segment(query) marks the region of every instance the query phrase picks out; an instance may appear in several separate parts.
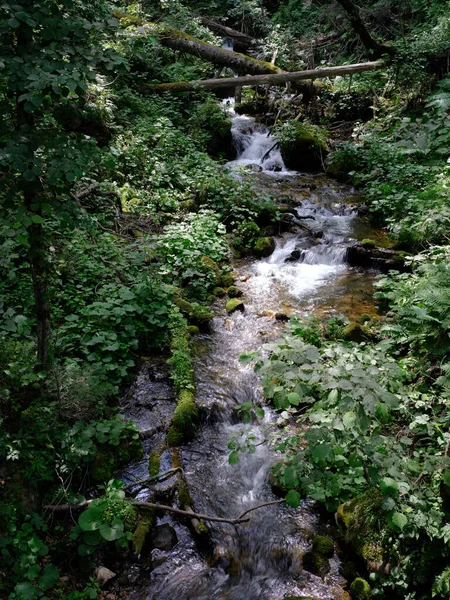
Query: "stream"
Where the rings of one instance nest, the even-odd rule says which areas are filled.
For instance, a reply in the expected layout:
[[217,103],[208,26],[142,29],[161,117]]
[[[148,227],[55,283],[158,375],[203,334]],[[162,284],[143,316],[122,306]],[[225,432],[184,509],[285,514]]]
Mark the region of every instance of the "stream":
[[[258,192],[272,195],[290,206],[291,224],[288,231],[276,237],[276,249],[268,258],[235,260],[233,265],[237,286],[243,291],[244,313],[225,314],[224,299],[217,300],[210,330],[195,337],[196,401],[204,418],[197,439],[180,449],[181,461],[195,511],[225,517],[236,517],[250,507],[276,499],[268,482],[269,467],[277,461],[277,455],[267,438],[270,431],[276,432],[279,416],[267,406],[262,424],[245,425],[237,420],[235,406],[248,401],[262,401],[262,392],[251,366],[244,366],[239,359],[241,353],[260,348],[263,343],[273,339],[283,331],[283,321],[289,313],[327,315],[343,313],[352,319],[363,313],[375,314],[371,293],[373,274],[348,267],[345,262],[346,250],[353,240],[368,236],[367,228],[355,213],[357,198],[353,190],[319,174],[304,174],[287,171],[276,147],[267,129],[252,118],[233,114],[233,135],[239,158],[227,165],[240,177],[246,172]],[[279,600],[292,596],[339,600],[344,594],[337,555],[331,559],[331,571],[323,579],[302,569],[302,555],[311,548],[312,539],[317,533],[333,536],[333,524],[320,516],[313,501],[305,500],[297,510],[282,504],[268,506],[252,513],[250,521],[242,526],[209,522],[210,543],[200,549],[187,525],[170,515],[158,519],[158,524],[169,524],[176,532],[177,541],[171,550],[152,549],[130,568],[128,597],[132,600]],[[165,366],[145,365],[126,398],[125,417],[136,421],[145,434],[146,455],[164,439],[159,424],[168,422],[174,406],[174,393],[167,381]],[[250,433],[255,437],[255,453],[241,453],[238,464],[228,465],[228,441],[232,438],[242,439]],[[140,479],[149,475],[147,461],[130,466],[129,472]],[[176,476],[156,486],[156,495],[169,493]],[[173,454],[166,450],[162,455],[161,472],[173,466]],[[144,488],[136,495],[139,500],[149,499],[149,491]]]

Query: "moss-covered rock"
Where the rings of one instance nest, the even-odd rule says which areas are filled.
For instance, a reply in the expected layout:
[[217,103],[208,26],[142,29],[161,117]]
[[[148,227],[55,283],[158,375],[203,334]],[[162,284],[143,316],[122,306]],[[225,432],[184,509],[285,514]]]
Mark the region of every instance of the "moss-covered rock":
[[221,278],[221,270],[215,261],[208,256],[201,256],[201,262],[206,271],[207,271],[212,275],[214,283],[218,285]]
[[234,286],[230,286],[227,290],[227,293],[230,298],[235,298],[239,297],[243,295],[243,293],[240,289],[233,285]]
[[233,285],[235,281],[235,276],[231,273],[226,273],[221,276],[220,283],[221,286],[226,289]]
[[215,287],[213,290],[213,292],[214,296],[219,297],[224,297],[226,294],[227,293],[225,289],[221,287]]
[[374,240],[368,238],[361,240],[361,246],[362,244],[363,248],[375,248],[376,246],[376,244]]
[[160,459],[161,461],[160,453],[156,450],[152,450],[154,451],[150,452],[148,469],[150,477],[154,477],[158,475],[160,470]]
[[180,310],[182,314],[186,316],[190,316],[192,313],[193,309],[193,305],[189,302],[182,298],[178,296],[174,296],[172,300],[173,304],[175,304]]
[[169,446],[177,446],[192,440],[195,434],[196,428],[198,421],[198,410],[194,398],[193,392],[186,390],[181,390],[177,397],[177,405],[172,418],[170,427],[166,437],[167,442]]
[[342,339],[349,341],[360,343],[371,339],[371,335],[369,331],[364,326],[359,323],[351,322],[344,329],[342,333]]
[[189,492],[188,488],[184,480],[181,480],[178,485],[178,503],[180,508],[183,509],[192,505],[192,499]]
[[383,533],[373,527],[373,520],[384,521],[382,505],[383,499],[381,492],[375,488],[368,491],[361,496],[339,506],[336,515],[336,521],[343,534],[343,541],[354,554],[365,562],[366,566],[370,571],[383,572],[384,558],[383,548],[381,542]]
[[189,327],[188,325],[188,331],[190,335],[197,335],[200,331],[199,327],[194,325],[190,325]]
[[358,577],[352,583],[350,587],[351,596],[353,600],[369,600],[372,596],[372,591],[369,584],[365,579]]
[[308,571],[314,574],[323,578],[330,570],[330,564],[328,558],[325,557],[315,552],[306,552],[303,557],[303,568]]
[[303,171],[321,171],[328,153],[328,148],[326,140],[326,132],[317,126],[306,123],[294,122],[289,122],[284,125],[278,136],[280,143],[280,148],[283,160],[288,169]]
[[236,298],[229,300],[226,305],[226,310],[228,314],[231,314],[237,311],[239,311],[244,312],[245,308],[244,303],[240,300]]
[[253,248],[254,252],[257,256],[263,257],[267,257],[271,255],[275,248],[275,242],[273,237],[268,236],[264,237],[259,237],[256,241]]
[[334,545],[333,541],[329,538],[324,536],[316,536],[313,541],[312,547],[313,551],[324,556],[328,558],[332,557],[334,553]]
[[140,555],[144,547],[147,537],[153,526],[155,521],[153,515],[149,511],[139,522],[133,534],[132,540],[132,544],[133,550],[136,555]]

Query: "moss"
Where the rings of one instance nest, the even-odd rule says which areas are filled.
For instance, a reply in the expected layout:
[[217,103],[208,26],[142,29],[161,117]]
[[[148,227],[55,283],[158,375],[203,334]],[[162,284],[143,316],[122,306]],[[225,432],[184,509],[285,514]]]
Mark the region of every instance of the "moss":
[[153,477],[158,475],[160,470],[160,459],[161,461],[160,453],[156,450],[155,450],[150,453],[149,458],[149,463],[148,468],[149,474],[152,478]]
[[136,555],[141,554],[147,536],[154,524],[154,520],[153,511],[149,511],[139,522],[133,534],[132,541],[133,550]]
[[226,273],[221,276],[221,280],[220,283],[224,288],[228,288],[234,284],[235,280],[235,279],[232,273]]
[[180,508],[183,509],[187,507],[192,505],[192,499],[189,492],[188,488],[185,482],[181,481],[178,486],[178,503]]
[[347,341],[358,342],[356,343],[367,341],[371,339],[371,335],[369,331],[365,327],[360,324],[355,322],[350,322],[344,329],[342,333],[342,339]]
[[307,552],[303,557],[303,565],[304,569],[314,574],[323,578],[330,570],[329,559],[315,552]]
[[312,544],[313,551],[324,556],[328,558],[332,557],[334,553],[334,545],[333,541],[329,538],[324,536],[316,536],[313,541],[313,546]]
[[197,527],[196,530],[197,533],[201,535],[205,535],[209,534],[209,530],[207,526],[204,522],[200,522]]
[[351,583],[350,589],[351,597],[355,600],[369,600],[372,596],[372,591],[369,584],[365,579],[358,577]]
[[193,309],[190,317],[193,322],[200,326],[204,325],[210,321],[214,316],[214,312],[207,308],[203,306],[197,304],[193,305]]
[[214,296],[220,297],[224,297],[226,294],[227,293],[225,289],[221,287],[215,287],[213,291]]
[[215,261],[208,256],[201,256],[201,262],[205,269],[211,273],[213,277],[216,284],[218,284],[221,278],[221,272],[220,268]]
[[180,310],[183,315],[188,316],[192,314],[193,309],[193,305],[189,302],[177,296],[175,296],[172,300],[173,304],[175,304]]
[[193,439],[198,419],[198,411],[194,399],[194,393],[188,390],[184,389],[179,392],[177,399],[177,406],[173,414],[170,427],[166,437],[169,446],[177,446]]
[[382,536],[382,525],[385,521],[382,507],[383,498],[379,490],[373,488],[361,496],[339,506],[336,515],[337,524],[344,533],[344,541],[353,551],[358,556],[366,561],[366,563],[379,563],[383,561],[383,550],[381,542]]
[[239,311],[243,312],[245,309],[244,303],[240,300],[236,298],[229,300],[226,305],[226,310],[228,314],[231,314],[237,311]]
[[190,327],[189,325],[187,329],[190,335],[196,335],[200,333],[199,327],[192,325]]
[[257,255],[262,257],[266,257],[271,255],[275,248],[275,243],[272,237],[266,236],[268,237],[261,237],[256,240],[254,247],[254,251]]
[[366,238],[361,241],[361,245],[365,248],[368,249],[377,247],[376,246],[376,244],[374,240]]
[[360,315],[357,320],[359,323],[363,324],[370,321],[372,317],[369,314],[365,313],[361,315]]
[[243,293],[240,289],[235,286],[231,286],[227,289],[227,293],[230,298],[234,298],[239,297],[243,295]]

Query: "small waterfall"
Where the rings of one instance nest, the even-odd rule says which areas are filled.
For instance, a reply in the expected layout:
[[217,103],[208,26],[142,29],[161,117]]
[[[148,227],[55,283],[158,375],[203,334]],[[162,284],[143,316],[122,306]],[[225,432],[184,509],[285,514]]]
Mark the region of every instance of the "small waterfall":
[[233,142],[237,152],[237,159],[228,163],[229,168],[236,170],[246,166],[255,165],[268,174],[279,173],[285,175],[292,174],[285,167],[276,139],[270,134],[270,130],[264,125],[255,121],[252,117],[237,115],[232,108],[234,101],[228,98],[225,103],[229,110],[232,120],[232,130]]

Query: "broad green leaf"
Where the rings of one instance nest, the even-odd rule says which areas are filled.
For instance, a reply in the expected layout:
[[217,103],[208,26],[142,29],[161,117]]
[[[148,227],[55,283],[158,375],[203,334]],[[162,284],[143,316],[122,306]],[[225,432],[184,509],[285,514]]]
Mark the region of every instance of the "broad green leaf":
[[300,505],[301,501],[301,497],[299,492],[295,490],[290,490],[287,494],[285,498],[286,503],[292,508],[298,508]]
[[230,464],[236,464],[239,460],[239,453],[238,451],[234,451],[232,452],[231,452],[228,458],[229,465]]
[[380,480],[380,488],[384,496],[394,496],[398,494],[398,486],[397,482],[393,479],[389,477],[386,477]]
[[29,567],[27,573],[27,578],[29,579],[33,579],[37,577],[41,570],[41,566],[36,564]]
[[408,522],[408,521],[407,517],[402,513],[396,512],[392,515],[391,519],[392,523],[401,530],[405,527]]
[[291,405],[298,406],[300,403],[300,395],[294,392],[290,392],[292,393],[287,394],[286,398]]
[[93,531],[100,528],[101,521],[103,514],[103,510],[93,507],[95,508],[89,508],[81,514],[78,520],[79,525],[83,531]]
[[33,584],[28,582],[24,582],[16,585],[15,588],[15,593],[18,600],[33,600],[37,597],[38,593],[38,589]]
[[99,530],[102,537],[108,541],[113,541],[119,539],[123,534],[124,527],[123,522],[119,519],[114,519],[110,526],[106,523],[102,524]]
[[39,579],[39,585],[43,590],[47,590],[55,585],[59,578],[59,572],[56,566],[49,564],[45,566],[42,576]]

